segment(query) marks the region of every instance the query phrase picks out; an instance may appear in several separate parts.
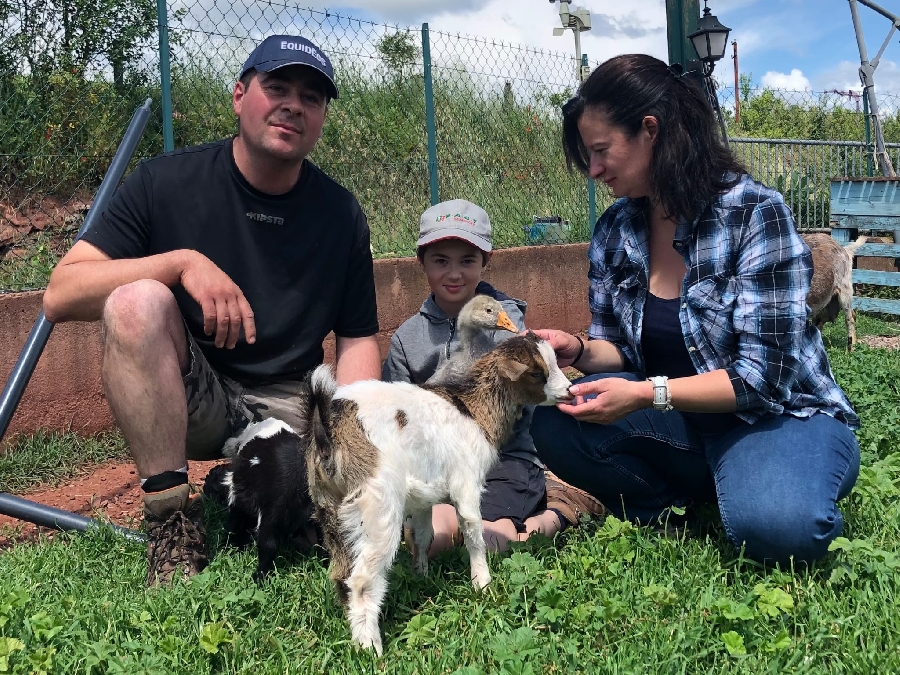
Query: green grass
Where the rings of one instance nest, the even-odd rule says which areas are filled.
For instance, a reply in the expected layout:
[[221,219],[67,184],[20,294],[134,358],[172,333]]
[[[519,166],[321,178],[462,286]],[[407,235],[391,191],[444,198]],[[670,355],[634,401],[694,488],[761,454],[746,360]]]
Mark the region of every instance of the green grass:
[[[425,579],[413,574],[410,556],[402,549],[392,573],[382,623],[386,653],[381,660],[354,650],[322,559],[289,552],[277,560],[278,572],[259,590],[251,582],[256,553],[222,548],[222,510],[211,507],[208,512],[212,562],[207,571],[183,585],[148,591],[142,586],[146,568],[143,547],[103,531],[17,545],[0,555],[0,672],[105,673],[588,673],[851,673],[900,672],[896,635],[900,634],[900,428],[900,354],[861,347],[846,355],[840,322],[825,329],[834,373],[861,413],[863,468],[854,492],[842,503],[847,526],[835,552],[810,568],[767,570],[745,560],[729,546],[714,519],[704,538],[672,539],[610,519],[601,527],[591,523],[551,541],[539,538],[489,559],[494,581],[484,594],[470,589],[466,552],[456,549],[440,556]],[[860,318],[860,333],[892,334],[897,325]],[[0,482],[8,483],[8,465],[0,465]]]
[[83,472],[86,466],[98,464],[114,459],[123,459],[129,457],[122,438],[118,433],[108,433],[90,437],[83,437],[73,433],[42,432],[31,436],[21,436],[14,440],[0,457],[0,491],[21,494],[39,485],[58,485]]
[[71,240],[67,239],[60,245],[55,245],[49,236],[43,232],[33,238],[24,238],[17,247],[17,254],[5,256],[0,253],[0,292],[7,290],[19,291],[45,288],[53,269],[62,257],[71,246]]

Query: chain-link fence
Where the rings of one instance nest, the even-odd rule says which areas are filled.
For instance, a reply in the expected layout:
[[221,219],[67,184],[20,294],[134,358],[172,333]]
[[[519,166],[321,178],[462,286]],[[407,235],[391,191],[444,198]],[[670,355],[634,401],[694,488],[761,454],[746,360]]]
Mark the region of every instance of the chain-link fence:
[[[836,177],[877,175],[870,135],[866,130],[865,107],[859,92],[834,90],[826,92],[742,88],[736,101],[734,87],[719,86],[718,97],[727,125],[731,147],[755,178],[782,192],[801,229],[829,227],[830,181]],[[888,151],[895,166],[900,150],[899,95],[877,93]]]
[[[62,55],[45,64],[0,47],[0,65],[10,69],[0,88],[0,256],[0,291],[41,287],[59,256],[67,250],[135,107],[147,96],[155,101],[154,119],[134,160],[161,152],[168,133],[174,147],[215,140],[235,132],[230,93],[245,57],[265,34],[299,33],[322,45],[334,62],[341,97],[331,104],[323,137],[310,157],[358,197],[369,218],[376,256],[412,255],[420,213],[431,204],[434,181],[441,199],[463,197],[479,203],[491,214],[497,247],[587,239],[589,202],[586,180],[566,170],[561,148],[559,107],[576,89],[574,57],[488,39],[372,23],[340,15],[271,2],[241,6],[214,0],[193,5],[169,5],[163,25],[169,48],[162,60],[150,41],[134,52],[125,73],[114,72],[107,53],[100,51],[79,66],[64,71]],[[559,216],[564,222],[550,230],[530,228],[534,216]],[[171,123],[162,124],[160,109],[171,100]],[[161,81],[159,71],[171,73]]]
[[[112,0],[102,9],[86,0],[31,0],[26,3],[0,3],[0,209],[0,292],[41,288],[59,257],[68,249],[135,108],[150,97],[156,106],[134,161],[168,149],[230,136],[236,129],[230,95],[242,62],[264,35],[301,33],[321,45],[334,60],[341,95],[330,107],[325,132],[311,158],[358,197],[369,217],[376,256],[399,256],[413,253],[419,214],[436,198],[466,197],[483,205],[492,217],[497,247],[584,240],[590,232],[589,212],[600,212],[610,199],[602,189],[593,205],[586,180],[565,170],[560,140],[560,106],[576,89],[574,56],[441,31],[380,24],[273,1],[242,4],[213,0],[190,4],[172,0],[159,18],[152,0]],[[763,161],[758,138],[856,141],[842,144],[841,157],[863,156],[864,115],[851,94],[758,90],[739,87],[740,120],[736,112],[734,87],[718,89],[730,136],[754,139],[733,144],[755,174],[795,198],[797,212],[813,214],[800,223],[816,227],[827,221],[824,180],[841,162],[858,169],[859,161],[825,159],[803,140],[793,141],[790,152],[770,151]],[[887,139],[900,141],[897,96],[880,95]],[[558,223],[533,222],[535,216]]]

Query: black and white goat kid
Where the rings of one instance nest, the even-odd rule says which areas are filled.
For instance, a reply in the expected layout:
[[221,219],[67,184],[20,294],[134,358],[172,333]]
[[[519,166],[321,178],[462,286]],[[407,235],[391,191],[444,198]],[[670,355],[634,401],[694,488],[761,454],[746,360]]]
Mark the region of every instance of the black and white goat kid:
[[231,458],[231,465],[220,477],[226,495],[229,511],[226,525],[231,543],[240,546],[248,545],[252,536],[256,540],[258,552],[258,565],[253,579],[259,584],[273,568],[278,545],[291,541],[301,547],[316,540],[312,518],[314,509],[308,493],[307,466],[304,454],[309,445],[285,422],[271,418],[249,425],[237,436],[227,440],[222,453]]
[[427,553],[432,537],[431,506],[446,501],[455,505],[470,558],[472,585],[481,589],[490,582],[480,509],[480,499],[486,476],[525,405],[550,405],[570,398],[568,380],[558,368],[552,346],[531,333],[504,341],[478,360],[462,376],[446,382],[421,385],[364,380],[338,388],[329,366],[321,366],[312,373],[309,428],[312,445],[307,453],[310,492],[331,558],[330,576],[336,584],[355,642],[382,654],[379,615],[387,586],[387,576],[400,542],[403,520],[411,515],[418,553],[415,568],[421,573],[427,572]]

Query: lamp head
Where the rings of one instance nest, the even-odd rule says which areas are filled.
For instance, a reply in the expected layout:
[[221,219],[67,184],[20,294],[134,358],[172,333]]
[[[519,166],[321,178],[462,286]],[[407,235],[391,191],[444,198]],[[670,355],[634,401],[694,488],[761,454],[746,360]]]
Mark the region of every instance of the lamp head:
[[730,29],[719,22],[718,18],[711,14],[705,0],[703,16],[698,21],[697,30],[688,35],[700,60],[706,65],[711,66],[717,61],[723,58]]

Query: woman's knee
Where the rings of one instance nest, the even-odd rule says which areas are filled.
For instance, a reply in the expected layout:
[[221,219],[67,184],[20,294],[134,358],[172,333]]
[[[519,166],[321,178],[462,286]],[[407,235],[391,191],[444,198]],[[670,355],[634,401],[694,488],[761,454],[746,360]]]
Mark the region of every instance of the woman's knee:
[[739,549],[743,548],[746,557],[767,564],[788,564],[792,559],[796,562],[811,562],[827,555],[829,545],[842,531],[843,519],[840,509],[834,504],[824,506],[819,509],[811,508],[790,509],[778,508],[777,504],[770,501],[769,505],[758,504],[755,508],[722,510],[722,519],[730,542]]

